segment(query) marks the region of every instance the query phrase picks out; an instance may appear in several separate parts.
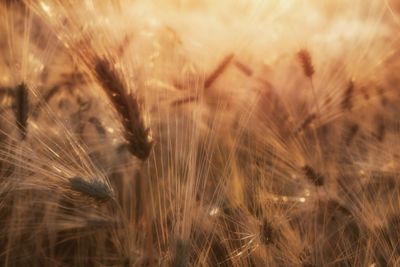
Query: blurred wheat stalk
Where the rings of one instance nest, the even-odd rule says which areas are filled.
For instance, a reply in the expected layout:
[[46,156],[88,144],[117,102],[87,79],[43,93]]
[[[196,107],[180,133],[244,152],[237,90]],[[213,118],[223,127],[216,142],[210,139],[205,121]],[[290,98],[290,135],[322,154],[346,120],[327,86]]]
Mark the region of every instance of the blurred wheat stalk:
[[84,0],[7,0],[0,3],[0,197],[0,266],[372,266],[396,266],[400,264],[399,153],[399,78],[398,5],[395,1],[357,1],[330,0],[286,1],[136,0],[102,1]]

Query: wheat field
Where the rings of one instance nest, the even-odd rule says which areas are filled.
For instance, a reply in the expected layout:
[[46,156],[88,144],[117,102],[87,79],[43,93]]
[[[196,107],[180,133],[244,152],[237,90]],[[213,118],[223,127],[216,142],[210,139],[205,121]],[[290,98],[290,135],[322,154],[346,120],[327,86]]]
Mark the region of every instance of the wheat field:
[[373,267],[400,266],[400,151],[400,0],[16,0],[0,0],[0,266],[30,266],[34,267],[91,266],[210,266],[292,267],[360,266]]

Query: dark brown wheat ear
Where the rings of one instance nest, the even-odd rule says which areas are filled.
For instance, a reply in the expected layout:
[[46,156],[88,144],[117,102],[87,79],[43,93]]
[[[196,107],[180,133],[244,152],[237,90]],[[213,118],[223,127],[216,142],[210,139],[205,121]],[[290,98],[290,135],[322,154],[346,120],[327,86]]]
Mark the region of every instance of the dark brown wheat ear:
[[87,181],[80,177],[77,176],[75,177],[70,178],[69,182],[70,188],[76,192],[78,192],[91,198],[98,201],[103,202],[108,200],[112,198],[112,189],[110,186],[103,182],[99,180]]
[[302,49],[297,54],[298,57],[303,69],[304,75],[309,78],[311,78],[315,72],[310,53],[308,50]]
[[230,53],[222,59],[222,60],[217,66],[209,75],[206,79],[204,83],[204,88],[207,89],[213,85],[214,83],[221,75],[226,69],[234,58],[234,54],[232,53]]
[[315,71],[311,55],[309,51],[305,49],[301,49],[297,54],[299,60],[303,70],[304,75],[309,79],[312,93],[313,95],[315,106],[317,111],[317,115],[320,116],[321,114],[321,110],[319,106],[316,91],[314,87],[313,78]]
[[16,123],[22,140],[25,139],[27,132],[27,123],[29,110],[28,89],[25,83],[22,83],[15,88],[14,97],[14,110]]
[[354,84],[353,80],[350,80],[346,89],[343,94],[343,98],[342,101],[341,106],[343,110],[351,110],[353,106],[353,98],[354,88]]
[[145,127],[141,114],[139,104],[135,96],[128,93],[127,88],[109,61],[105,59],[98,58],[95,63],[95,77],[102,87],[120,117],[121,122],[124,129],[124,137],[127,142],[130,153],[144,161],[148,158],[152,148],[152,142],[149,135],[149,129]]

